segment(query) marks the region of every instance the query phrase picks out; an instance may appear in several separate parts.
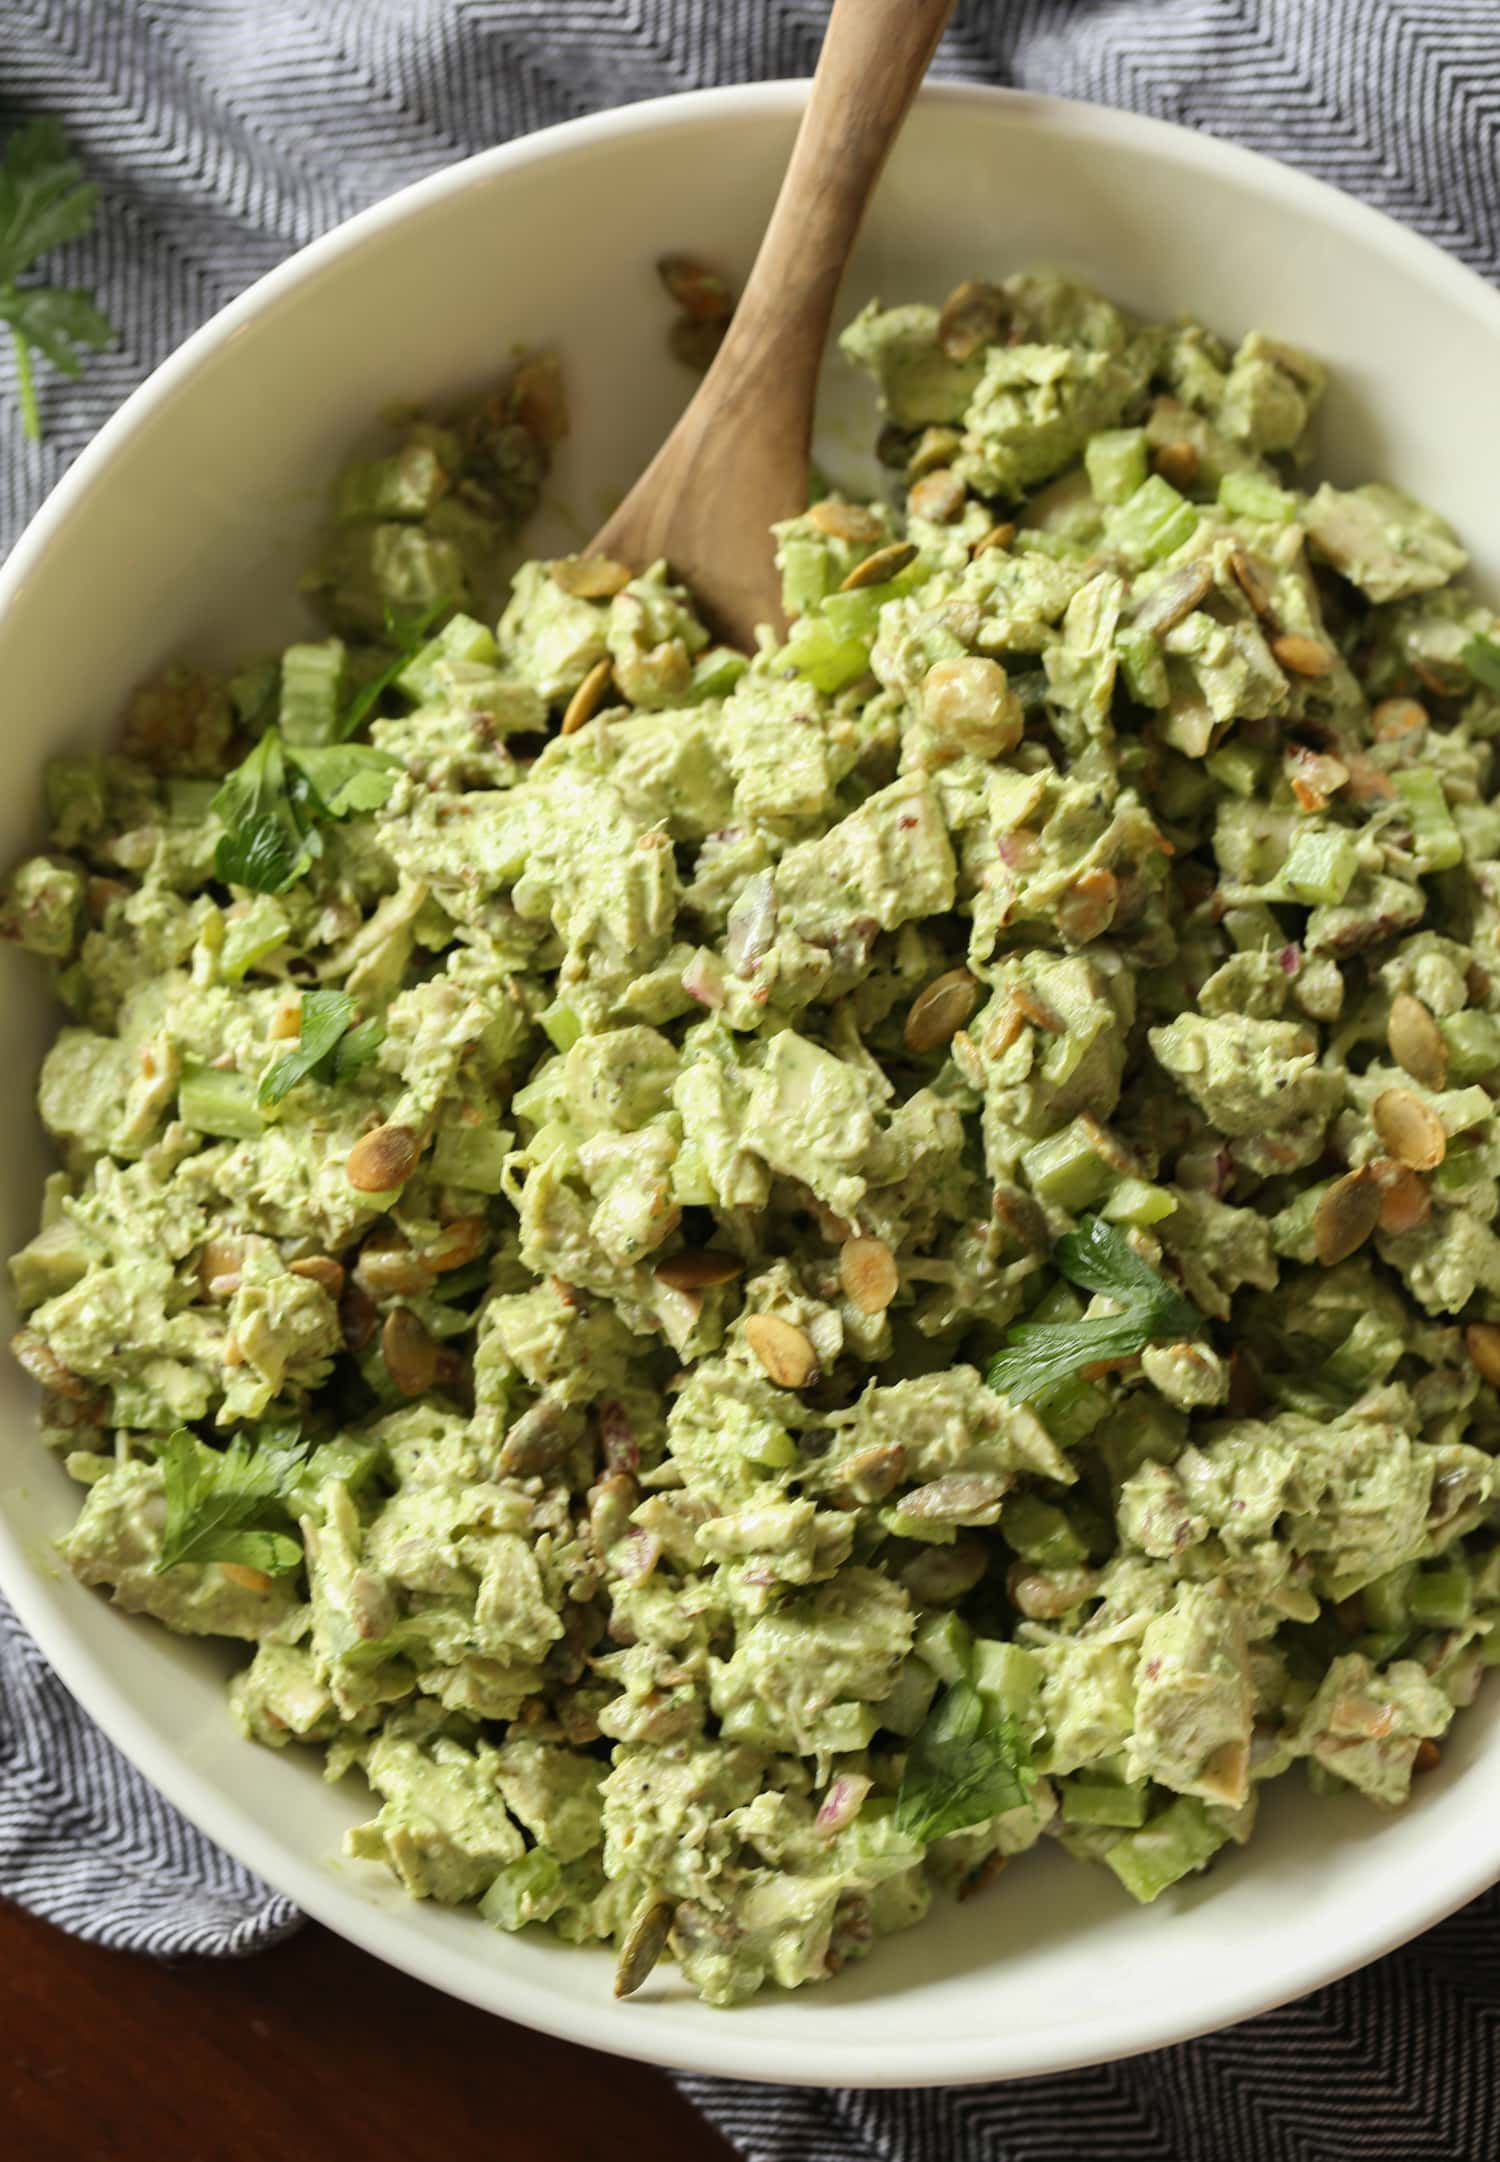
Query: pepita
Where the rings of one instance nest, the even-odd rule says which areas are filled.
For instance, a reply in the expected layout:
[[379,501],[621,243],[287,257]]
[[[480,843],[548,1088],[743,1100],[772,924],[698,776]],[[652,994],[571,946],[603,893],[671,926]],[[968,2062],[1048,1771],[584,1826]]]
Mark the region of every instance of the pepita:
[[401,1123],[378,1126],[356,1142],[347,1159],[346,1171],[349,1182],[356,1190],[368,1193],[385,1193],[399,1188],[413,1172],[421,1155],[421,1137],[414,1129]]
[[553,561],[549,568],[552,580],[566,595],[587,600],[608,600],[622,591],[633,576],[630,568],[614,559],[604,556],[570,556]]
[[560,734],[567,736],[582,728],[600,708],[611,684],[612,662],[607,656],[594,663],[568,701],[560,726]]
[[1107,868],[1097,867],[1082,875],[1061,898],[1057,907],[1057,924],[1063,938],[1071,945],[1087,944],[1108,930],[1115,916],[1119,897],[1119,885],[1115,874]]
[[317,1283],[336,1303],[341,1297],[345,1288],[346,1274],[344,1267],[334,1258],[324,1255],[313,1255],[289,1263],[289,1273]]
[[1273,656],[1284,669],[1295,675],[1310,678],[1319,678],[1330,673],[1334,664],[1334,655],[1328,646],[1318,639],[1296,632],[1284,632],[1272,638],[1270,645]]
[[1484,1380],[1496,1387],[1500,1387],[1500,1324],[1485,1322],[1473,1322],[1464,1329],[1464,1342],[1469,1358]]
[[938,343],[949,359],[960,362],[968,360],[985,345],[994,342],[1004,330],[1009,312],[1006,297],[1001,289],[985,281],[964,280],[950,292],[940,314],[937,331]]
[[904,1025],[903,1041],[907,1050],[918,1056],[945,1046],[973,1015],[979,1000],[980,985],[965,967],[946,972],[926,986],[913,1001]]
[[419,1397],[432,1387],[436,1377],[438,1347],[418,1317],[407,1307],[396,1307],[387,1317],[381,1332],[381,1356],[392,1385],[402,1394],[409,1397]]
[[864,505],[846,502],[834,497],[826,497],[812,504],[804,515],[813,528],[829,537],[854,545],[871,545],[881,539],[884,528],[875,513]]
[[1389,1159],[1383,1159],[1373,1167],[1382,1187],[1378,1222],[1380,1230],[1388,1235],[1399,1236],[1417,1227],[1428,1215],[1431,1205],[1430,1193],[1422,1178],[1414,1171]]
[[977,558],[993,549],[1006,549],[1014,539],[1018,529],[1015,521],[1003,521],[991,527],[974,545],[971,551],[971,558]]
[[1170,629],[1199,607],[1213,587],[1212,566],[1206,558],[1200,558],[1167,575],[1143,600],[1133,619],[1132,628],[1158,634]]
[[1005,1476],[980,1473],[951,1473],[943,1476],[905,1494],[899,1504],[902,1515],[939,1523],[973,1526],[992,1524],[996,1519],[1010,1482]]
[[1359,1250],[1377,1226],[1382,1198],[1380,1185],[1368,1166],[1346,1173],[1323,1193],[1313,1218],[1313,1239],[1317,1260],[1325,1267],[1333,1267]]
[[902,540],[876,550],[851,569],[840,585],[840,592],[850,592],[885,583],[897,576],[915,560],[918,552],[916,544]]
[[1372,1121],[1386,1149],[1399,1163],[1415,1171],[1432,1171],[1443,1162],[1446,1152],[1446,1132],[1439,1117],[1433,1109],[1407,1089],[1395,1088],[1383,1091],[1372,1106]]
[[1171,485],[1184,492],[1192,488],[1198,477],[1200,462],[1198,451],[1191,442],[1183,439],[1161,443],[1155,447],[1152,460],[1155,471]]
[[1229,568],[1244,597],[1255,614],[1264,622],[1272,621],[1274,601],[1271,580],[1259,560],[1247,551],[1237,549],[1229,556]]
[[92,1384],[66,1367],[41,1337],[34,1330],[24,1329],[11,1338],[11,1353],[25,1371],[45,1389],[71,1400],[82,1401],[92,1394]]
[[806,1387],[817,1378],[819,1367],[818,1355],[812,1341],[801,1328],[775,1315],[758,1313],[749,1316],[744,1323],[745,1341],[769,1378],[779,1387],[796,1390]]
[[1411,1077],[1428,1089],[1441,1090],[1446,1086],[1449,1060],[1447,1044],[1435,1019],[1427,1007],[1410,993],[1401,992],[1393,999],[1387,1025],[1387,1043],[1394,1059]]
[[939,523],[951,523],[961,515],[966,498],[966,491],[963,483],[950,468],[938,468],[917,481],[909,491],[907,507],[911,515]]
[[1380,742],[1401,742],[1416,738],[1427,728],[1429,717],[1425,707],[1417,700],[1407,697],[1393,697],[1382,700],[1375,705],[1370,715],[1372,734]]
[[851,1303],[862,1313],[871,1316],[885,1311],[895,1298],[900,1282],[899,1268],[892,1250],[885,1241],[874,1237],[853,1237],[840,1248],[839,1266],[840,1282]]
[[939,468],[948,466],[961,449],[963,438],[959,429],[943,425],[935,425],[924,428],[906,460],[906,478],[909,486]]
[[614,1996],[622,1998],[634,1993],[647,1978],[665,1950],[675,1914],[674,1902],[663,1899],[649,1901],[636,1917],[623,1942],[614,1980]]

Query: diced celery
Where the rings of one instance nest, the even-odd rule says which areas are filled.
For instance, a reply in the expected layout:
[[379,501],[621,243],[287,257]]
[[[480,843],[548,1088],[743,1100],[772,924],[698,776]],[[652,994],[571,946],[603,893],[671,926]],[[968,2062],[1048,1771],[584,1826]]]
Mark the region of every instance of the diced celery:
[[333,637],[318,643],[301,643],[287,647],[282,655],[278,721],[286,742],[302,745],[325,745],[336,741],[345,677],[346,650],[341,639]]
[[1080,1774],[1059,1782],[1063,1822],[1135,1829],[1144,1825],[1149,1805],[1149,1790],[1144,1784],[1130,1785]]
[[981,1637],[974,1640],[971,1663],[972,1684],[993,1716],[1009,1715],[1025,1726],[1032,1722],[1044,1677],[1043,1665],[1034,1653],[1009,1641]]
[[808,1739],[813,1750],[839,1753],[863,1750],[872,1741],[880,1726],[879,1707],[862,1702],[844,1701],[827,1706],[814,1720]]
[[1355,1639],[1353,1648],[1376,1666],[1384,1665],[1403,1651],[1409,1641],[1410,1631],[1406,1628],[1368,1632]]
[[392,518],[420,518],[443,496],[449,483],[441,461],[429,446],[410,444],[390,456],[352,463],[341,475],[336,492],[335,514],[340,522]]
[[1179,1879],[1201,1868],[1225,1842],[1228,1835],[1195,1797],[1182,1796],[1145,1824],[1113,1846],[1103,1858],[1131,1896],[1147,1904]]
[[1466,1620],[1472,1609],[1472,1582],[1461,1561],[1420,1569],[1412,1578],[1407,1593],[1407,1604],[1410,1620],[1416,1627],[1453,1628]]
[[1484,1154],[1474,1143],[1459,1141],[1449,1144],[1443,1161],[1431,1175],[1433,1186],[1447,1196],[1459,1195],[1488,1175]]
[[495,640],[487,626],[463,612],[455,614],[436,636],[423,645],[395,678],[396,687],[418,704],[436,698],[442,690],[441,669],[445,663],[462,662],[492,667],[499,656]]
[[185,1064],[178,1086],[178,1116],[192,1130],[222,1138],[255,1139],[263,1132],[265,1123],[256,1103],[256,1085],[249,1076],[235,1071],[222,1071],[210,1065],[191,1062]]
[[1077,1321],[1083,1317],[1084,1303],[1075,1290],[1060,1279],[1045,1291],[1026,1316],[1029,1321],[1050,1323]]
[[566,1053],[583,1033],[583,1025],[575,1010],[560,1001],[554,1001],[538,1015],[539,1024],[558,1052]]
[[687,704],[696,704],[709,699],[726,697],[749,666],[748,658],[731,646],[715,645],[706,649],[693,664],[686,700]]
[[1000,1522],[1001,1536],[1016,1554],[1043,1567],[1063,1567],[1087,1560],[1087,1546],[1062,1509],[1036,1496],[1019,1491],[1006,1498]]
[[1094,1148],[1082,1119],[1024,1150],[1021,1160],[1033,1193],[1041,1200],[1077,1212],[1102,1199],[1113,1182],[1113,1173]]
[[804,615],[827,597],[833,586],[833,558],[825,544],[811,534],[792,532],[781,540],[778,551],[784,611],[789,618]]
[[1112,1400],[1105,1390],[1080,1374],[1073,1374],[1056,1384],[1037,1399],[1034,1406],[1053,1440],[1064,1449],[1077,1446],[1107,1417],[1112,1407]]
[[789,1469],[798,1462],[798,1451],[795,1439],[783,1428],[768,1418],[764,1421],[748,1422],[736,1438],[740,1453],[750,1461],[772,1471]]
[[1161,474],[1153,474],[1119,507],[1111,536],[1124,551],[1139,561],[1154,562],[1170,556],[1190,538],[1200,521],[1196,510]]
[[449,1127],[439,1130],[430,1159],[432,1175],[437,1182],[495,1196],[501,1192],[504,1161],[515,1141],[510,1133],[490,1127]]
[[1416,1565],[1408,1562],[1371,1581],[1361,1589],[1359,1596],[1364,1614],[1371,1627],[1378,1631],[1404,1630],[1408,1622],[1407,1595],[1410,1584],[1416,1573]]
[[322,1444],[313,1450],[287,1495],[293,1520],[317,1510],[322,1487],[329,1479],[340,1481],[356,1494],[370,1482],[385,1461],[385,1451],[381,1442],[351,1437]]
[[291,926],[285,911],[273,895],[259,895],[245,906],[243,913],[230,915],[226,921],[219,965],[222,976],[229,982],[240,981],[249,969],[286,941]]
[[859,679],[869,668],[869,648],[861,638],[840,634],[824,616],[802,617],[793,627],[786,649],[787,661],[819,691],[829,696]]
[[1284,942],[1284,933],[1269,908],[1259,902],[1227,910],[1222,918],[1222,926],[1238,952],[1280,948]]
[[1442,1019],[1439,1026],[1449,1051],[1449,1081],[1459,1086],[1481,1081],[1500,1067],[1500,1017],[1478,1009],[1468,1009]]
[[280,663],[276,656],[264,656],[249,663],[228,681],[228,694],[240,727],[258,735],[275,714],[278,699]]
[[1414,842],[1421,867],[1425,872],[1451,869],[1463,861],[1464,849],[1438,774],[1431,767],[1419,766],[1397,771],[1393,776],[1397,790],[1410,814]]
[[513,1933],[534,1921],[545,1920],[554,1910],[561,1888],[562,1870],[556,1858],[541,1847],[534,1847],[500,1870],[478,1903],[481,1918],[496,1927]]
[[1127,428],[1101,431],[1092,436],[1085,447],[1084,462],[1091,492],[1097,502],[1112,505],[1123,504],[1143,485],[1148,476],[1147,436],[1144,428]]
[[717,1204],[718,1199],[701,1146],[690,1140],[685,1140],[672,1164],[669,1176],[673,1201],[680,1207],[710,1207]]
[[1170,1190],[1135,1177],[1126,1176],[1119,1178],[1104,1202],[1101,1213],[1107,1220],[1146,1228],[1174,1213],[1178,1204]]
[[928,1614],[918,1626],[914,1646],[917,1656],[926,1663],[944,1684],[951,1685],[968,1677],[973,1649],[973,1636],[967,1624],[953,1612]]
[[1295,494],[1282,489],[1269,479],[1250,470],[1225,472],[1219,483],[1218,500],[1220,507],[1232,516],[1244,516],[1274,523],[1288,523],[1295,517],[1299,503]]
[[879,1703],[881,1725],[890,1732],[906,1737],[914,1736],[925,1721],[942,1678],[919,1657],[911,1657],[903,1663],[889,1692]]
[[1487,1668],[1500,1667],[1500,1619],[1491,1617],[1494,1624],[1486,1635],[1479,1640],[1481,1663]]
[[1261,749],[1238,738],[1232,738],[1204,759],[1205,769],[1218,786],[1241,799],[1248,799],[1256,793],[1266,772],[1267,756]]
[[1344,898],[1358,871],[1358,859],[1353,839],[1342,830],[1324,828],[1299,830],[1281,869],[1277,883],[1290,899],[1311,905],[1340,903]]
[[934,1546],[938,1545],[951,1546],[957,1542],[958,1527],[921,1514],[907,1514],[896,1501],[879,1511],[877,1521],[884,1532],[889,1536]]
[[1116,648],[1128,693],[1136,703],[1158,709],[1170,703],[1170,689],[1165,660],[1159,641],[1150,630],[1126,626],[1116,636]]
[[534,1163],[550,1162],[561,1176],[576,1168],[580,1137],[576,1129],[564,1119],[552,1119],[539,1126],[526,1145],[526,1152]]

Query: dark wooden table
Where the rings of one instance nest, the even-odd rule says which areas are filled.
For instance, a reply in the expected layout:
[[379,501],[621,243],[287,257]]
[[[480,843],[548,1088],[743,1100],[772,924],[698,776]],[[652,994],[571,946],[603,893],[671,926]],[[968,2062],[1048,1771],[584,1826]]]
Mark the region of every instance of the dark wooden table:
[[635,2162],[728,2162],[730,2151],[657,2072],[539,2036],[482,2014],[409,1980],[313,1925],[274,1951],[245,1961],[189,1961],[172,1966],[82,1945],[11,1907],[0,1905],[0,2152],[18,2162],[474,2162]]

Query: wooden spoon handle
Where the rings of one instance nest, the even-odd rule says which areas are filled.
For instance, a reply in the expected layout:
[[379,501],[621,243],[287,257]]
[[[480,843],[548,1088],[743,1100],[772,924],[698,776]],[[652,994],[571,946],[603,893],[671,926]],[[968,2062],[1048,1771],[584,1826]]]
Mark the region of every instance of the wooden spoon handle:
[[954,0],[835,0],[805,113],[770,223],[726,340],[725,373],[765,369],[770,402],[778,403],[815,368],[826,340],[838,288],[868,199],[953,9]]

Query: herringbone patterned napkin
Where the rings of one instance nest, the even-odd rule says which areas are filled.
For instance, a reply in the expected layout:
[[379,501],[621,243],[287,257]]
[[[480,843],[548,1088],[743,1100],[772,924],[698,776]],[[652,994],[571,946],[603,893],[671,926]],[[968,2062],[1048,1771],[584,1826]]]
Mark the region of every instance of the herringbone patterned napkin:
[[[399,185],[483,146],[590,109],[701,84],[810,73],[826,9],[816,0],[0,0],[0,129],[40,111],[58,115],[104,196],[97,236],[65,253],[57,280],[96,287],[122,338],[73,385],[45,381],[46,443],[21,448],[10,378],[0,371],[0,551],[123,395],[205,317],[297,246]],[[1229,2033],[1120,2065],[1009,2087],[900,2094],[798,2092],[694,2079],[682,2084],[753,2162],[1291,2162],[1495,2162],[1500,2150],[1500,1898],[1494,1893],[1377,1968]],[[1487,275],[1500,278],[1500,0],[962,0],[937,71],[1115,104],[1231,137],[1309,170],[1402,218]],[[0,1889],[83,1936],[155,1953],[251,1953],[297,1925],[295,1911],[188,1828],[87,1723],[0,1606]]]

